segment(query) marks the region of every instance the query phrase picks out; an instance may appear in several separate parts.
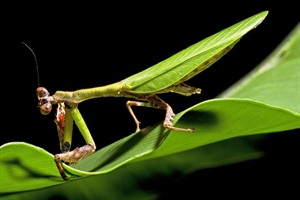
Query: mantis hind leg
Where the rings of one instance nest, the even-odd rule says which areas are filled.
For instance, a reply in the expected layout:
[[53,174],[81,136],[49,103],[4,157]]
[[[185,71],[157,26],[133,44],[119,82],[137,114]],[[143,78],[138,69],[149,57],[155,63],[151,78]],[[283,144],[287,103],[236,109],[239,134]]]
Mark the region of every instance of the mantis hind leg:
[[166,113],[165,118],[163,124],[164,127],[170,130],[180,131],[189,132],[193,132],[193,130],[184,128],[174,127],[172,122],[175,115],[170,105],[165,102],[157,96],[155,95],[150,96],[143,98],[149,102],[132,101],[128,101],[126,105],[135,122],[137,126],[136,131],[137,133],[140,129],[140,123],[134,113],[131,107],[132,106],[141,106],[155,108],[166,110]]

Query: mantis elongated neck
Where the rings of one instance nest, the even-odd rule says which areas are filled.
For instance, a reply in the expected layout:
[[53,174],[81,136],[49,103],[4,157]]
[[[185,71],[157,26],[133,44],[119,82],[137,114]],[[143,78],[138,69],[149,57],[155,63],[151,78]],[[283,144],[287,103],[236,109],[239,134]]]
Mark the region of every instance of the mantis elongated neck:
[[60,102],[79,103],[86,100],[94,98],[107,97],[111,96],[112,97],[116,97],[121,95],[122,85],[120,81],[116,83],[104,86],[97,87],[85,89],[82,89],[71,92],[62,91],[58,91],[53,95],[54,99],[55,99]]

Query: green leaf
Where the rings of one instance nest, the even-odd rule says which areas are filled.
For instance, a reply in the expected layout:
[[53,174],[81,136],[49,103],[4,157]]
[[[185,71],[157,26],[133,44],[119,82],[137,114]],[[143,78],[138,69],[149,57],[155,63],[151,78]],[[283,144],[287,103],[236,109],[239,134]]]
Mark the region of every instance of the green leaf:
[[[162,128],[161,124],[145,129],[139,133],[133,134],[106,147],[98,151],[80,162],[75,166],[77,169],[66,166],[66,170],[74,178],[81,176],[93,175],[107,173],[130,161],[139,158],[143,160],[156,157],[160,157],[192,149],[198,147],[235,137],[274,132],[292,129],[300,127],[299,123],[300,115],[286,110],[253,101],[241,99],[216,99],[201,103],[181,113],[178,117],[177,124],[183,126],[194,127],[196,132],[192,133],[171,132]],[[39,188],[62,183],[52,157],[54,156],[32,145],[21,143],[11,143],[1,147],[0,151],[1,155],[0,164],[2,175],[1,181],[9,184],[4,184],[1,192],[9,192],[26,190]],[[23,151],[18,151],[21,147]],[[19,179],[23,179],[22,183]]]
[[247,98],[263,102],[272,105],[288,109],[295,112],[300,113],[300,44],[300,22],[284,41],[259,65],[251,72],[227,90],[222,93],[219,97],[230,97]]
[[[152,192],[159,189],[155,184],[147,184],[147,191],[141,190],[141,184],[136,184],[139,182],[145,183],[149,180],[156,176],[163,177],[171,176],[174,172],[178,173],[178,169],[182,169],[186,174],[196,169],[220,166],[220,164],[240,162],[246,160],[258,158],[264,155],[260,152],[257,152],[252,146],[246,143],[242,143],[237,139],[227,140],[217,143],[201,147],[201,151],[197,149],[175,154],[165,157],[158,158],[154,160],[149,160],[128,165],[124,165],[123,167],[113,171],[113,173],[108,173],[86,177],[79,180],[66,182],[57,186],[44,188],[36,190],[4,196],[0,199],[21,199],[50,199],[54,197],[64,199],[77,199],[80,197],[86,200],[90,199],[92,200],[96,197],[100,199],[127,199],[131,200],[138,199],[146,199],[153,198],[157,195]],[[26,185],[27,181],[22,183]],[[239,152],[235,150],[239,148]],[[58,169],[52,168],[56,171]],[[23,146],[25,148],[29,147]]]

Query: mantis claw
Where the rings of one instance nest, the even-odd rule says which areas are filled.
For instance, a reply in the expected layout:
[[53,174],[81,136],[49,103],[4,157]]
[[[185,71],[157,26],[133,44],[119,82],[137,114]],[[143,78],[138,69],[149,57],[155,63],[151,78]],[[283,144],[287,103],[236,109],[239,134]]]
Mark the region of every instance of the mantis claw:
[[69,178],[66,174],[62,166],[61,159],[59,155],[57,153],[54,157],[54,161],[55,161],[57,167],[60,174],[63,179],[63,180],[67,181]]

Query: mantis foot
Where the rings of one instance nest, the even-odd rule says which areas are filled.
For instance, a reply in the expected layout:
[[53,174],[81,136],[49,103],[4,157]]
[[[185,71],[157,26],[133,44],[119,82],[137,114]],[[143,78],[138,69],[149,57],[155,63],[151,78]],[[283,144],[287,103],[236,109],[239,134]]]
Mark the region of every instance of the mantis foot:
[[69,178],[66,174],[63,168],[62,163],[63,162],[69,163],[71,164],[79,162],[82,159],[95,152],[97,146],[88,144],[81,147],[77,148],[72,151],[63,153],[57,154],[54,156],[54,160],[61,176],[64,180],[68,180]]
[[167,107],[165,108],[166,110],[166,114],[165,119],[163,125],[166,128],[170,130],[180,131],[187,132],[191,132],[195,131],[193,129],[189,129],[185,128],[174,127],[172,122],[174,118],[173,118],[175,115],[171,107],[167,104],[166,103]]

